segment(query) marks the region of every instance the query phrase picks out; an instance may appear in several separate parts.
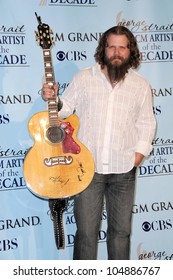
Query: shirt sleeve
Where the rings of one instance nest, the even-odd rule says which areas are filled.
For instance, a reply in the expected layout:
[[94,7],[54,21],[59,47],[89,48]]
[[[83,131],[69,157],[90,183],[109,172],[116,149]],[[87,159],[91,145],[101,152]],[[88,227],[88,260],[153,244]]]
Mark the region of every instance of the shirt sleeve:
[[136,125],[138,137],[138,141],[135,148],[135,152],[138,152],[144,155],[144,156],[148,156],[152,150],[153,146],[152,147],[152,143],[156,130],[156,120],[153,111],[153,109],[152,94],[150,86],[148,85],[144,93],[144,98],[140,109],[139,116],[137,120]]
[[65,118],[69,116],[69,115],[74,113],[75,111],[77,97],[76,99],[76,89],[75,76],[72,81],[64,92],[61,97],[61,101],[63,105],[60,112],[59,113],[60,118]]

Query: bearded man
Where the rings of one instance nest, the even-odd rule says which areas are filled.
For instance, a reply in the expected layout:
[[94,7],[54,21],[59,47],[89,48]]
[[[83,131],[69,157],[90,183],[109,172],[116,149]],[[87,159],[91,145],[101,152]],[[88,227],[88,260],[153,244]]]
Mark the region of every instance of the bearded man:
[[[89,149],[93,156],[95,161],[95,173],[92,181],[88,187],[81,193],[74,197],[74,212],[77,228],[74,243],[74,251],[73,258],[76,260],[91,260],[97,259],[98,240],[98,236],[101,224],[104,198],[106,203],[107,219],[107,249],[108,259],[113,260],[126,260],[130,259],[130,243],[132,219],[132,211],[135,195],[136,170],[145,157],[149,155],[152,149],[152,141],[154,137],[156,126],[155,118],[153,113],[151,88],[148,82],[135,70],[140,64],[140,53],[134,36],[129,29],[122,26],[114,26],[102,34],[94,56],[96,61],[95,65],[88,68],[84,69],[77,73],[59,101],[60,117],[64,118],[75,112],[78,116],[80,120],[80,125],[78,137],[81,142]],[[47,84],[43,84],[42,96],[44,100],[50,98],[53,93],[52,87]],[[57,84],[53,89],[58,90]]]

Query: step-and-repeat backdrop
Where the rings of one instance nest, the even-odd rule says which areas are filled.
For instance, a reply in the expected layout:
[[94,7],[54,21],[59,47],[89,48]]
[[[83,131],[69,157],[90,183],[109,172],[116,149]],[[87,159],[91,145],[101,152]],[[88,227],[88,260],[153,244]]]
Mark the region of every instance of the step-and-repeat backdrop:
[[[53,227],[47,200],[35,196],[28,190],[23,174],[23,163],[26,152],[34,144],[27,127],[30,117],[39,111],[46,110],[46,106],[41,97],[40,92],[44,78],[43,52],[35,38],[38,23],[35,13],[53,30],[55,44],[52,49],[52,57],[56,82],[59,83],[59,94],[62,95],[75,73],[81,69],[94,63],[94,52],[101,34],[106,30],[114,25],[123,25],[129,28],[134,34],[140,47],[142,62],[139,72],[151,83],[153,95],[153,108],[157,121],[157,131],[153,144],[153,150],[151,154],[138,169],[137,177],[136,196],[133,211],[133,223],[131,245],[131,260],[173,260],[173,120],[173,8],[173,2],[169,0],[46,0],[0,0],[0,136],[0,258],[5,260],[34,259],[40,260],[57,259],[65,260],[72,259],[74,235],[76,228],[73,212],[73,200],[69,199],[67,208],[63,215],[63,220],[65,236],[65,249],[56,250]],[[103,209],[102,224],[98,239],[98,259],[107,259],[106,246],[106,234],[107,218],[106,211]],[[37,176],[37,169],[34,174]]]

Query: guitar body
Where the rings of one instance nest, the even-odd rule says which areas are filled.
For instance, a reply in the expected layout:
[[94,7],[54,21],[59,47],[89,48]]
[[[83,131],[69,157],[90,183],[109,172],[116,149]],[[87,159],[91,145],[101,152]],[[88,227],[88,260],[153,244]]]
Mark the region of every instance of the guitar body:
[[77,116],[73,114],[64,120],[60,120],[60,125],[64,133],[62,137],[58,142],[50,140],[47,133],[49,129],[49,119],[47,111],[43,111],[32,116],[28,123],[28,129],[34,141],[34,144],[26,155],[24,162],[24,178],[30,191],[36,195],[48,199],[59,199],[73,196],[85,190],[92,180],[94,173],[94,161],[92,155],[86,147],[77,140],[77,134],[79,126],[79,121]]

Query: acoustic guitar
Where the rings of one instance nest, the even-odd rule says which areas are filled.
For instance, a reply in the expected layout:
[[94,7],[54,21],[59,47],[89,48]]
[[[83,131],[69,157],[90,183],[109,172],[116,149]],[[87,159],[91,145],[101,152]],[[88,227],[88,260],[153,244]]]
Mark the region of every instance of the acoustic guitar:
[[[30,119],[28,123],[28,129],[30,134],[34,141],[33,145],[28,152],[24,160],[23,171],[26,184],[30,191],[34,194],[42,198],[49,199],[60,199],[74,196],[86,189],[92,180],[94,173],[94,161],[90,152],[83,144],[78,141],[77,136],[79,125],[79,118],[74,114],[70,115],[67,119],[60,119],[58,115],[57,100],[57,96],[55,93],[54,96],[47,101],[47,110],[36,113]],[[41,18],[36,15],[39,23],[36,38],[43,51],[45,76],[46,82],[52,86],[55,82],[52,63],[51,52],[51,48],[53,44],[53,34],[48,25],[41,22]]]

